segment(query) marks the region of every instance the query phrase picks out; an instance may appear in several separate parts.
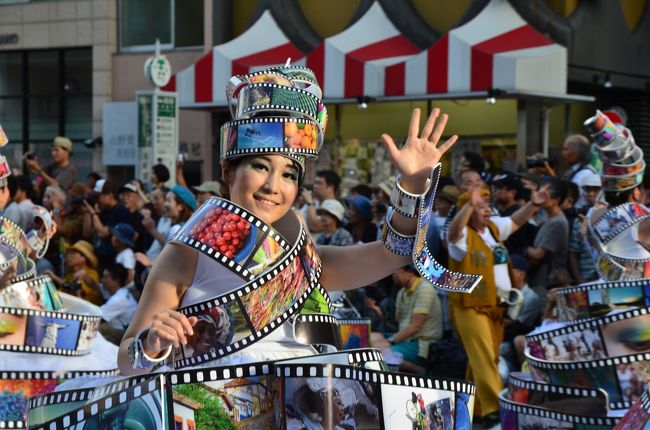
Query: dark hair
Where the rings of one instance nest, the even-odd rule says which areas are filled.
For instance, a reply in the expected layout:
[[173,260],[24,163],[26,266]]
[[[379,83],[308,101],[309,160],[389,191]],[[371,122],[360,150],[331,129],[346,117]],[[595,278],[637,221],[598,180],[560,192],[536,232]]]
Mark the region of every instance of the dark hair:
[[15,195],[18,188],[18,182],[15,175],[11,175],[7,177],[7,187],[9,191],[10,199],[11,197],[12,200]]
[[568,193],[568,188],[567,181],[565,180],[554,177],[552,177],[542,182],[542,186],[549,184],[549,194],[551,198],[559,199],[558,205],[562,204],[566,198]]
[[92,178],[93,179],[96,181],[97,181],[103,178],[101,176],[99,173],[92,171],[94,172],[90,172],[86,177],[88,179]]
[[24,175],[16,176],[17,190],[23,190],[26,194],[27,198],[32,199],[33,197],[34,190],[32,182],[28,176]]
[[365,184],[358,184],[350,189],[350,193],[355,193],[359,195],[362,195],[368,198],[368,199],[372,199],[372,189],[369,185]]
[[485,161],[481,155],[475,152],[471,151],[466,151],[461,155],[468,161],[469,169],[476,170],[479,174],[485,170]]
[[105,266],[105,270],[109,273],[112,278],[118,281],[121,286],[123,286],[126,284],[128,277],[128,271],[122,264],[114,262],[110,262]]
[[580,194],[580,190],[577,184],[571,181],[567,181],[566,183],[567,187],[567,198],[572,198],[574,203],[579,199]]
[[628,190],[622,191],[605,191],[604,194],[605,199],[610,206],[617,206],[629,202],[632,195],[635,189],[639,188],[639,186]]
[[333,187],[336,195],[338,195],[341,179],[339,175],[335,172],[331,170],[321,170],[316,173],[316,177],[321,177],[325,180],[326,184]]
[[[219,182],[222,196],[223,199],[230,200],[230,185],[224,176],[223,169],[224,168],[220,168],[219,175],[217,181]],[[228,168],[231,172],[234,172],[244,160],[250,157],[255,157],[255,154],[252,154],[226,160],[223,162]],[[302,173],[302,168],[298,162],[290,158],[287,158],[292,162],[293,166],[301,175]],[[299,178],[298,185],[300,186],[301,181]]]
[[400,268],[403,270],[417,276],[420,276],[418,271],[417,270],[413,265],[409,264],[402,267]]
[[193,212],[186,204],[186,203],[181,200],[176,194],[174,194],[174,198],[177,204],[181,206],[182,209],[179,218],[178,222],[184,222],[188,220],[191,216]]
[[155,174],[159,181],[163,183],[167,182],[170,178],[170,174],[168,169],[165,165],[161,164],[157,164],[152,167],[153,174],[154,173]]

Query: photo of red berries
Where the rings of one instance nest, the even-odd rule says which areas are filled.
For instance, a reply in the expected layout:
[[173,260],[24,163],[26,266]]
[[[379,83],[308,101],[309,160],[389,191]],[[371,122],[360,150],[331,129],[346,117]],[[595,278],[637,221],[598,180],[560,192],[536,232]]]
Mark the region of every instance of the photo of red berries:
[[187,235],[196,240],[211,247],[217,251],[240,264],[248,259],[254,250],[261,232],[247,220],[229,210],[212,205],[206,204],[201,209],[195,223],[188,227]]

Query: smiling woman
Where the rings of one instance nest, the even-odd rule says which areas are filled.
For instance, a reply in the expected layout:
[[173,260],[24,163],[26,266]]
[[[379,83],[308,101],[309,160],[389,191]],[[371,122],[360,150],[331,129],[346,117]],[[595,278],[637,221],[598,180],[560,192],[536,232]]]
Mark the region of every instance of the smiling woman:
[[[294,339],[291,322],[307,313],[319,313],[328,308],[327,290],[343,290],[361,287],[389,275],[409,262],[411,257],[397,252],[394,243],[387,239],[349,247],[323,246],[316,248],[300,218],[292,209],[305,173],[305,159],[316,157],[322,144],[327,122],[327,111],[316,94],[317,83],[310,69],[289,66],[262,71],[274,95],[287,95],[280,108],[269,101],[266,92],[254,91],[259,85],[253,75],[232,77],[227,87],[234,119],[221,128],[221,163],[228,199],[214,198],[207,200],[180,229],[160,254],[149,276],[136,312],[120,346],[119,365],[124,375],[147,373],[170,357],[175,367],[202,364],[215,365],[279,359],[313,354],[312,342],[338,347],[337,335],[324,342],[321,329],[318,343],[306,336]],[[437,146],[448,118],[435,108],[420,131],[420,112],[417,108],[412,114],[406,144],[399,150],[389,135],[382,136],[392,162],[401,175],[400,187],[414,198],[423,194],[434,167],[456,140],[456,136]],[[402,238],[400,244],[414,246],[417,215],[401,209],[393,213],[388,222],[390,229]],[[206,321],[216,319],[209,313],[217,307],[228,310],[219,315],[219,326],[229,327],[228,334],[215,339],[203,335],[199,349],[196,340]],[[343,212],[331,208],[339,221]],[[332,333],[339,330],[332,321]],[[312,102],[307,109],[302,101]],[[242,103],[255,108],[244,109]],[[304,92],[304,85],[313,92]]]

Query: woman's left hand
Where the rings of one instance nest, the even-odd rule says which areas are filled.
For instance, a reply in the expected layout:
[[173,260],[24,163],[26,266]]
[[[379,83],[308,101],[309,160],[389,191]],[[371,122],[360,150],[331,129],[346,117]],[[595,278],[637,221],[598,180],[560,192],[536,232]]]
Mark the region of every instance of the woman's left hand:
[[440,115],[440,109],[436,108],[433,109],[422,130],[419,135],[420,117],[420,109],[416,108],[412,112],[407,139],[403,147],[398,149],[391,136],[383,133],[382,138],[393,164],[400,172],[402,179],[401,185],[409,192],[417,194],[425,191],[426,181],[429,177],[433,168],[439,161],[442,156],[458,139],[457,135],[452,136],[439,146],[437,145],[444,131],[448,118],[446,114]]

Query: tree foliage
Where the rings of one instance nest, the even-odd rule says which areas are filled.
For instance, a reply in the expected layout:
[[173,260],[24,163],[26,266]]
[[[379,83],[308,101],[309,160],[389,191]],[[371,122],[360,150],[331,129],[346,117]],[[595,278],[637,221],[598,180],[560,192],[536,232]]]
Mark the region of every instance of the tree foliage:
[[225,410],[222,399],[212,392],[208,390],[199,384],[185,384],[174,388],[175,391],[196,401],[203,405],[202,409],[195,410],[195,416],[196,430],[209,430],[216,429],[235,430],[235,426]]

